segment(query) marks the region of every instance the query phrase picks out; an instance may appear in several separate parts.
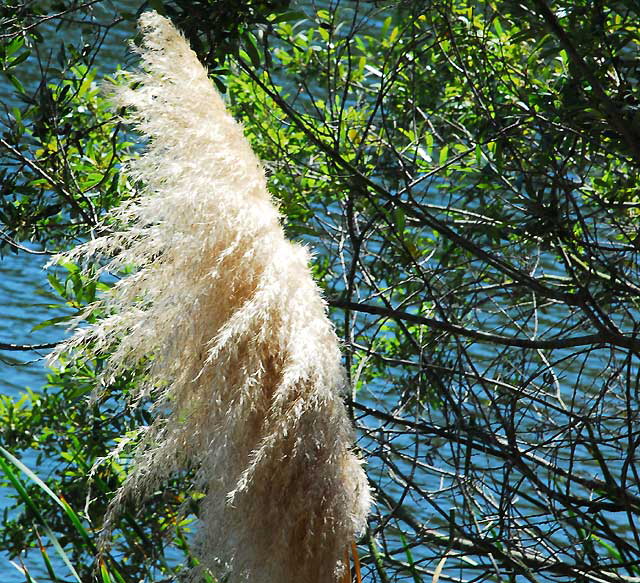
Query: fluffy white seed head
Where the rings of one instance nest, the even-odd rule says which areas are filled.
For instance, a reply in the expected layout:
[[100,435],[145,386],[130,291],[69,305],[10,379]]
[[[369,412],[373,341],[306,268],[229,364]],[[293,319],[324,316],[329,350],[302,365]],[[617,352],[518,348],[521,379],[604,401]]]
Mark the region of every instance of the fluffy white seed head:
[[166,19],[151,11],[140,18],[142,72],[127,74],[130,84],[114,89],[114,104],[127,107],[130,121],[146,139],[146,152],[128,164],[127,174],[141,186],[139,196],[113,211],[121,230],[80,246],[61,258],[65,260],[101,256],[108,271],[117,272],[126,266],[135,268],[97,302],[109,315],[90,327],[80,328],[61,350],[79,358],[88,351],[109,353],[105,381],[132,367],[146,371],[133,399],[152,394],[156,419],[136,448],[132,470],[114,502],[112,516],[130,494],[142,495],[174,472],[196,467],[196,488],[205,492],[200,513],[199,553],[204,566],[216,570],[222,563],[231,573],[230,582],[292,583],[334,583],[342,571],[344,551],[364,527],[370,502],[368,486],[361,464],[352,451],[353,433],[340,395],[345,383],[337,337],[326,314],[326,307],[308,269],[309,256],[304,248],[286,240],[260,163],[183,36]]

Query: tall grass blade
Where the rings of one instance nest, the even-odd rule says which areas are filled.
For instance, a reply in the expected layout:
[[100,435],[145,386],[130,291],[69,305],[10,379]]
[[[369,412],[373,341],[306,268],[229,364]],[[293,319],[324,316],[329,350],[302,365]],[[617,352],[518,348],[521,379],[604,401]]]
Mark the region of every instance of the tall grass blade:
[[7,460],[23,471],[40,487],[46,492],[56,498],[57,498],[46,484],[4,448],[0,447],[0,453],[5,457],[0,457],[0,468],[21,498],[33,513],[42,527],[45,534],[53,546],[56,552],[68,569],[74,578],[79,583],[83,583],[64,550],[46,520],[42,515],[35,503],[22,483],[13,471]]
[[[23,473],[51,498],[58,506],[60,506],[71,522],[86,544],[90,553],[97,554],[98,550],[94,542],[90,533],[82,523],[82,520],[75,510],[67,502],[62,495],[58,495],[50,489],[48,485],[22,462],[12,454],[4,448],[0,446],[0,454],[6,458],[9,462]],[[21,496],[25,502],[40,518],[42,526],[48,528],[43,518],[32,503],[25,488],[23,488],[24,496],[21,492]],[[115,566],[111,566],[111,574],[118,583],[126,583],[124,579]],[[56,548],[56,542],[51,537],[50,533],[45,530],[47,536]],[[65,564],[77,575],[68,559]],[[6,466],[6,462],[0,458],[0,465],[4,469]],[[16,491],[20,491],[16,486]],[[25,497],[29,498],[29,503]],[[111,561],[115,562],[111,557]]]
[[409,566],[410,572],[412,576],[415,583],[423,583],[421,578],[416,568],[414,559],[411,550],[405,537],[401,532],[400,537],[403,545]]
[[27,569],[24,565],[19,565],[14,561],[10,560],[9,562],[18,572],[22,574],[25,578],[26,583],[39,583],[35,578],[31,576]]
[[48,553],[40,535],[36,527],[36,535],[38,539],[39,545],[39,549],[44,562],[45,566],[50,578],[54,583],[58,583],[59,580],[56,575],[55,571]]

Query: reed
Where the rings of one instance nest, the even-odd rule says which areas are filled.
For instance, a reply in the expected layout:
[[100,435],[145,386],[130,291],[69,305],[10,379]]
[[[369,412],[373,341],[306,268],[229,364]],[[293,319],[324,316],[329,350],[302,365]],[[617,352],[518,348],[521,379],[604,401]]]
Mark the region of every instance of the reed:
[[135,443],[131,471],[115,497],[105,523],[107,535],[123,503],[143,497],[173,473],[196,468],[193,489],[207,493],[200,503],[198,554],[203,566],[215,572],[230,572],[229,582],[256,581],[267,583],[333,583],[345,576],[345,552],[364,527],[371,499],[362,465],[353,451],[354,434],[342,400],[345,379],[338,340],[327,315],[326,306],[308,268],[310,257],[306,249],[285,239],[278,211],[269,194],[262,166],[184,37],[164,18],[152,11],[141,16],[141,72],[125,73],[126,81],[113,89],[114,106],[128,108],[126,118],[146,140],[144,153],[130,161],[125,171],[139,188],[136,196],[113,211],[108,219],[112,232],[56,257],[55,261],[99,260],[110,273],[134,268],[93,305],[108,315],[92,325],[80,326],[56,354],[75,359],[102,353],[110,355],[100,380],[107,383],[129,368],[143,371],[131,397],[133,406],[148,396],[153,400],[154,421]]

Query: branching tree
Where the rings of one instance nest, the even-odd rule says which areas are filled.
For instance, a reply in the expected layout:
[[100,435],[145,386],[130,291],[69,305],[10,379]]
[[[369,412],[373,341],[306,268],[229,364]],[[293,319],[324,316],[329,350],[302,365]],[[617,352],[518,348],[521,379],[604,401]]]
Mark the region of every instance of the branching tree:
[[[592,2],[557,0],[475,2],[456,0],[366,2],[340,0],[326,3],[248,3],[234,13],[227,2],[153,2],[182,26],[219,85],[226,86],[229,103],[268,169],[272,193],[280,200],[289,236],[308,242],[316,254],[313,268],[326,293],[343,345],[352,391],[349,402],[377,506],[360,549],[366,581],[637,581],[640,576],[640,498],[637,453],[640,444],[638,167],[640,163],[640,7],[633,1]],[[23,51],[39,48],[38,29],[53,20],[86,18],[96,23],[96,6],[70,4],[33,14],[27,3],[3,36],[5,72],[25,103],[4,115],[2,215],[5,245],[23,245],[29,238],[56,247],[88,234],[104,211],[130,191],[118,173],[119,159],[130,152],[90,82],[96,41],[54,80],[23,91],[18,71],[31,63]],[[134,422],[111,399],[89,412],[81,400],[60,423],[95,428],[100,439],[112,440]],[[155,534],[153,551],[160,554],[163,533],[154,523],[178,504],[160,494],[145,514],[130,519],[142,529],[137,535],[123,527],[120,545],[125,566],[144,556],[138,547],[142,535]],[[3,432],[4,447],[65,447],[62,437],[43,436],[36,406],[14,413],[31,435]],[[86,370],[56,371],[45,410],[65,391],[88,392],[98,363],[87,363]],[[68,300],[82,304],[92,293],[71,265],[70,286],[51,278]],[[150,576],[151,565],[167,570],[147,546],[146,567],[138,565],[136,575]],[[28,515],[5,530],[17,551],[17,532],[33,519]],[[82,458],[88,464],[109,445],[85,436],[97,451]],[[111,488],[106,482],[95,507],[107,500]],[[167,491],[179,499],[184,490],[176,482]],[[76,457],[69,462],[77,475],[84,472]],[[55,527],[69,536],[70,527],[57,520]],[[87,486],[77,486],[77,509]],[[111,392],[127,390],[125,378]],[[58,474],[61,489],[71,478]],[[99,526],[99,511],[89,517]]]

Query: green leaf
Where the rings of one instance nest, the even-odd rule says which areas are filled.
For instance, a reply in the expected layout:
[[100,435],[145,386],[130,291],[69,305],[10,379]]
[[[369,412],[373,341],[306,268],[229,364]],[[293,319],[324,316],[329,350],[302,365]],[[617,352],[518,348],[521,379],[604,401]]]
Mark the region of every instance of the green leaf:
[[9,80],[19,93],[24,94],[26,93],[25,89],[23,85],[20,81],[14,74],[10,73],[6,73],[6,75]]
[[248,31],[242,36],[244,41],[243,46],[254,68],[259,68],[261,63],[260,55],[256,39],[252,32]]
[[63,322],[67,322],[74,318],[74,315],[66,315],[52,318],[44,321],[32,327],[31,331],[35,331],[58,324]]
[[[530,51],[527,61],[527,65],[530,65],[534,60],[538,59],[538,52],[543,46],[551,36],[550,34],[546,34],[539,39]],[[557,47],[553,46],[553,50],[555,51]]]
[[268,19],[270,22],[275,24],[276,23],[286,22],[295,20],[298,21],[303,20],[308,18],[305,12],[301,10],[290,10],[292,11],[287,11],[274,16]]
[[443,166],[447,161],[448,157],[449,146],[445,144],[440,151],[439,156],[439,166]]
[[50,273],[46,276],[49,282],[52,287],[58,294],[63,295],[64,293],[64,287],[62,283],[55,274]]
[[56,501],[60,504],[58,497],[54,494],[48,486],[21,462],[6,450],[0,446],[0,452],[4,457],[0,457],[0,468],[20,497],[33,513],[41,525],[46,535],[51,542],[58,555],[62,560],[78,583],[82,583],[80,577],[71,563],[69,558],[52,530],[40,512],[35,503],[22,483],[15,474],[6,460],[22,471],[44,491]]
[[9,57],[23,47],[25,42],[24,37],[16,37],[6,46],[5,51],[7,57]]
[[8,63],[8,68],[15,67],[26,60],[30,55],[30,50],[29,52],[28,50],[23,52]]
[[401,234],[404,230],[406,225],[406,218],[405,214],[401,208],[395,208],[393,211],[393,220],[398,230]]
[[224,94],[227,92],[227,88],[225,84],[221,78],[217,76],[213,76],[212,78],[214,83],[216,87],[220,93]]

